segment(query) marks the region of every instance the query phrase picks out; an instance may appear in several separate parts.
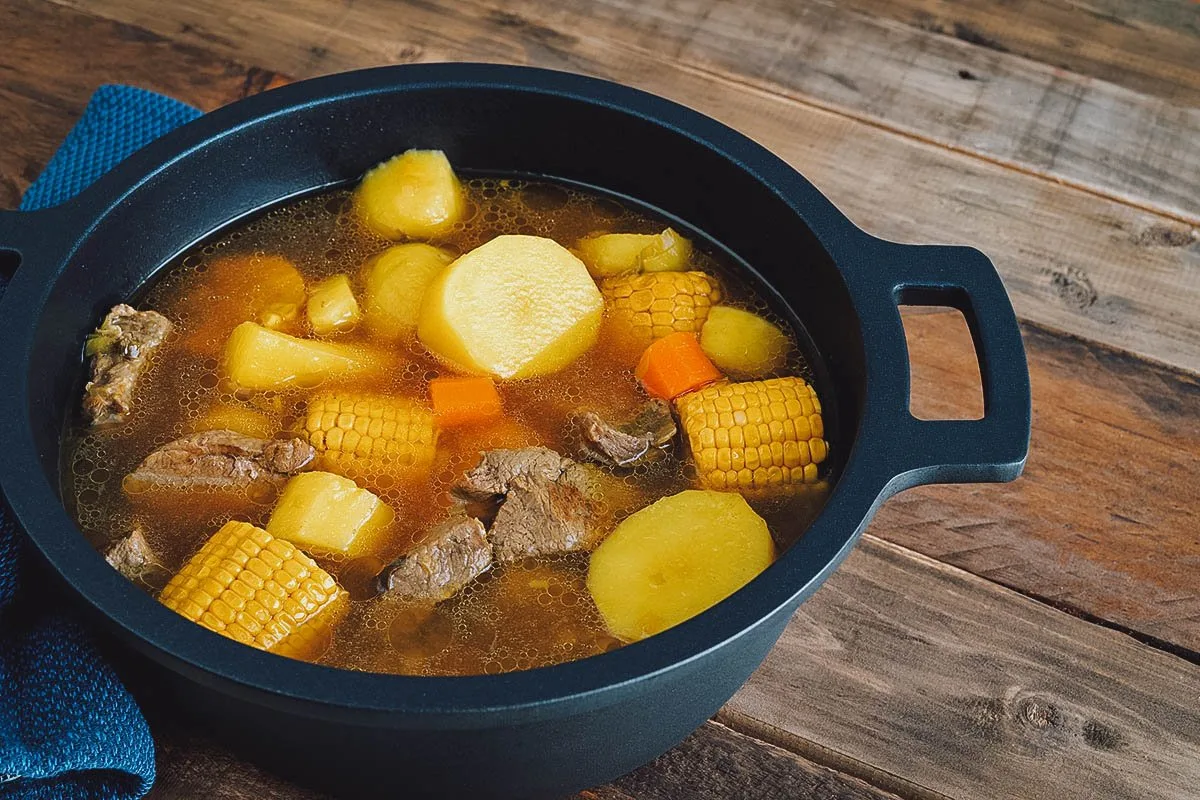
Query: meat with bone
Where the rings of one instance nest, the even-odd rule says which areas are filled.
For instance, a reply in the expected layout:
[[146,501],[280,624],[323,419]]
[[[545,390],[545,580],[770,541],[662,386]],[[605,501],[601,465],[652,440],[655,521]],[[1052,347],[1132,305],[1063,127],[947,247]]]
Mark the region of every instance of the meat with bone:
[[152,353],[161,345],[173,328],[172,323],[164,316],[154,311],[138,311],[127,304],[117,304],[106,316],[99,328],[88,337],[87,353],[92,356],[90,379],[85,388],[83,410],[93,425],[122,422],[133,408],[136,385],[146,368]]

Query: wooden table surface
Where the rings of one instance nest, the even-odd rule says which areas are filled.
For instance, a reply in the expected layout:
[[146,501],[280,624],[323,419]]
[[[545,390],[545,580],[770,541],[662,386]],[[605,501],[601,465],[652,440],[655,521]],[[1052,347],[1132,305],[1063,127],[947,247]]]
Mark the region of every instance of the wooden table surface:
[[[580,798],[1053,798],[1187,798],[1200,796],[1200,133],[1200,4],[1186,0],[753,0],[412,0],[243,0],[237,4],[212,0],[5,0],[0,6],[0,207],[14,207],[101,82],[126,82],[168,93],[207,110],[293,79],[364,66],[415,61],[482,60],[541,65],[607,77],[678,100],[739,128],[795,165],[865,230],[896,241],[974,244],[995,259],[1022,321],[1034,389],[1033,448],[1024,477],[1010,485],[923,487],[889,501],[844,566],[799,611],[765,664],[712,722],[654,763]],[[309,798],[315,796],[239,761],[201,733],[155,718],[161,772],[153,798]],[[978,370],[956,313],[907,315],[914,370],[914,411],[934,417],[979,412]]]

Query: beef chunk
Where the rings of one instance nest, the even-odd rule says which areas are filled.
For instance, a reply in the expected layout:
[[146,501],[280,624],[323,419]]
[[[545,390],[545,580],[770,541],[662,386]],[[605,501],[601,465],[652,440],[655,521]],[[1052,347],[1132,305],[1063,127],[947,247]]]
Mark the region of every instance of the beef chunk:
[[126,480],[136,485],[166,487],[179,489],[206,488],[213,489],[242,487],[260,479],[280,480],[300,470],[315,458],[315,449],[302,439],[260,439],[225,430],[214,430],[193,434],[171,442],[150,453]]
[[500,505],[489,531],[497,563],[510,563],[527,557],[589,549],[602,533],[598,518],[598,505],[590,496],[593,489],[586,468],[572,460],[544,447],[530,447],[516,450],[493,450],[484,453],[478,465],[468,473],[455,489],[456,496],[463,501],[499,499]]
[[119,304],[110,311],[98,329],[88,338],[87,351],[93,358],[91,365],[91,377],[85,388],[83,410],[93,425],[123,421],[132,409],[136,384],[148,364],[151,353],[161,345],[174,326],[168,319],[155,311],[138,311],[126,304]]
[[450,519],[435,528],[427,539],[412,551],[383,569],[379,577],[379,589],[386,596],[407,600],[438,602],[449,598],[491,567],[493,559],[492,544],[488,541],[484,525],[477,519],[463,516]]
[[105,555],[106,560],[113,568],[132,581],[145,582],[156,588],[161,588],[158,584],[165,585],[169,576],[159,561],[146,540],[144,532],[140,525],[135,525],[132,531],[126,536],[116,541],[108,550]]
[[656,459],[662,455],[676,435],[677,428],[669,406],[660,400],[654,400],[646,405],[632,421],[622,425],[613,425],[594,412],[582,411],[575,414],[573,420],[583,457],[611,466],[620,467],[630,467]]

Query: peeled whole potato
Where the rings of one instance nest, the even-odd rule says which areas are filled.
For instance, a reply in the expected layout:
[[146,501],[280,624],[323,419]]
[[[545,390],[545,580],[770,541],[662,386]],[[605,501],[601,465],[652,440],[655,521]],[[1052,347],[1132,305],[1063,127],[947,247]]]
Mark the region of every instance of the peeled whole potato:
[[365,287],[364,312],[367,327],[375,335],[393,339],[397,339],[414,332],[417,327],[422,299],[429,285],[455,257],[444,249],[421,243],[410,243],[391,247],[368,260],[362,267],[362,276]]
[[444,153],[439,150],[409,150],[374,167],[365,174],[355,194],[356,206],[364,221],[374,231],[388,239],[427,238],[443,234],[463,217],[465,203],[459,183]]
[[611,634],[625,641],[637,641],[675,626],[713,606],[749,582],[774,561],[775,547],[766,523],[738,493],[703,490],[687,490],[659,500],[624,519],[591,555],[586,585]]
[[549,238],[526,235],[501,235],[458,258],[439,275],[428,288],[422,303],[418,331],[421,342],[437,355],[465,371],[505,379],[522,378],[555,372],[571,363],[596,342],[604,308],[604,300],[583,263],[568,250]]
[[701,330],[700,345],[704,352],[723,372],[736,378],[749,379],[764,377],[784,366],[791,346],[788,336],[777,326],[757,314],[733,307],[719,305],[711,308]]

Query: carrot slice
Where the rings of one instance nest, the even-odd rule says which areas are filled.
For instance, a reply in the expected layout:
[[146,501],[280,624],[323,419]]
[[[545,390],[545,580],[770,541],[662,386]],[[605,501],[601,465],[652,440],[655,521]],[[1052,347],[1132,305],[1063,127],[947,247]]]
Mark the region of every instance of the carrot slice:
[[433,411],[438,424],[443,427],[468,425],[499,417],[502,412],[501,399],[492,379],[485,377],[439,377],[430,381],[430,394]]
[[635,374],[649,394],[668,401],[721,378],[721,374],[701,348],[696,336],[689,332],[675,332],[653,342],[644,352],[637,366]]

